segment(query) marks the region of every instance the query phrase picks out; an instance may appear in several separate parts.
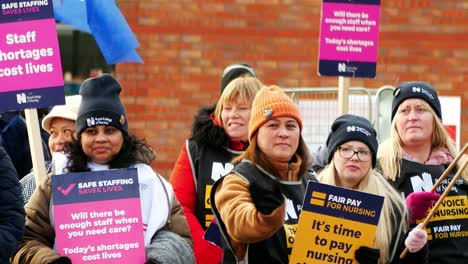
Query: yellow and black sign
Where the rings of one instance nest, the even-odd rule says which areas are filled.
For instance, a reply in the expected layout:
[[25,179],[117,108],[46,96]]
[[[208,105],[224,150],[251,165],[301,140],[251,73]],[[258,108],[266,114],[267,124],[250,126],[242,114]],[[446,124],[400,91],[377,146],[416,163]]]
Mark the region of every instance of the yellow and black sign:
[[361,192],[313,182],[309,182],[306,193],[302,210],[300,217],[290,262],[291,264],[306,263],[343,263],[348,264],[357,263],[354,259],[354,251],[361,246],[365,246],[372,247],[373,242],[384,198],[383,197]]
[[[426,230],[428,234],[428,240],[455,239],[468,237],[468,232],[462,223],[462,219],[468,219],[468,199],[466,195],[458,195],[454,196],[448,196],[442,201],[440,206],[430,220]],[[423,222],[425,218],[417,220],[417,224]],[[460,221],[453,221],[458,220]]]

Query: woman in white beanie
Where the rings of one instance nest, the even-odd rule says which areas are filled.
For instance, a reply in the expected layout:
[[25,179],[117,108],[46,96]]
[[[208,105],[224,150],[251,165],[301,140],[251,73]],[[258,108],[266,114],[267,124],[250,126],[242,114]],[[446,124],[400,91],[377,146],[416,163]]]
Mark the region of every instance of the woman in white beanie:
[[[81,95],[76,95],[72,96],[65,97],[65,105],[60,105],[54,106],[50,112],[42,119],[42,126],[50,135],[48,142],[49,148],[52,154],[52,159],[55,155],[55,153],[59,153],[64,151],[64,147],[66,143],[76,139],[75,124],[77,117],[78,111],[81,101]],[[23,200],[25,205],[29,200],[36,186],[35,177],[34,173],[32,171],[20,180],[23,196]],[[51,163],[46,166],[46,170],[49,174],[51,167]]]

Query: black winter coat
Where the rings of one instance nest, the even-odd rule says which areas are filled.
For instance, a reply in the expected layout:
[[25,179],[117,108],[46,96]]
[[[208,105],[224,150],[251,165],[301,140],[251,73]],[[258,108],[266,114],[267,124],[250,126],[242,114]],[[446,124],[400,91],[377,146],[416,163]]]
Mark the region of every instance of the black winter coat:
[[25,214],[21,189],[16,171],[6,151],[0,145],[0,263],[10,263],[9,259],[16,251],[23,235],[25,223]]

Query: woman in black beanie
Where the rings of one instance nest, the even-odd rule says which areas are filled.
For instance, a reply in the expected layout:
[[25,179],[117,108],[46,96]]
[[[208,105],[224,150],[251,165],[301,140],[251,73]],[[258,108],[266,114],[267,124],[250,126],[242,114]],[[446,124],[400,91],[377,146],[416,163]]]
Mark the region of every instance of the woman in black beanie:
[[[435,193],[430,192],[434,184],[439,178],[458,153],[442,122],[442,116],[441,107],[436,90],[428,83],[416,81],[399,83],[393,94],[392,111],[391,137],[381,144],[378,153],[379,166],[387,180],[400,192],[406,197],[407,204],[412,214],[413,221],[424,218],[433,202],[439,195],[443,193],[459,167],[465,160],[466,156],[460,159],[456,167],[440,186],[435,189]],[[427,225],[427,230],[431,231],[433,237],[429,241],[429,263],[451,264],[466,263],[468,256],[468,212],[467,208],[468,182],[468,170],[465,170],[445,199],[452,201],[443,203]],[[449,226],[456,227],[457,230],[445,230]]]
[[[368,120],[361,117],[347,114],[337,118],[332,125],[327,141],[327,146],[329,150],[328,159],[329,165],[322,170],[318,182],[361,191],[385,197],[384,203],[380,217],[373,248],[363,247],[358,248],[355,253],[356,260],[361,264],[413,263],[411,264],[427,263],[427,247],[423,247],[427,241],[427,235],[425,231],[420,229],[414,229],[405,237],[408,226],[406,219],[404,200],[397,193],[375,169],[376,163],[376,155],[378,147],[376,132]],[[398,255],[405,247],[406,243],[411,253],[401,260]]]
[[[77,139],[65,147],[66,157],[57,158],[54,167],[55,175],[70,172],[98,171],[122,168],[136,168],[138,173],[139,189],[142,218],[142,223],[145,227],[144,236],[144,244],[146,251],[147,263],[194,263],[190,231],[181,206],[176,198],[171,186],[163,177],[159,175],[148,165],[155,157],[151,147],[134,136],[128,134],[128,126],[125,109],[119,97],[121,86],[111,75],[104,75],[86,80],[81,84],[80,92],[82,99],[76,122]],[[25,235],[18,251],[12,260],[14,264],[68,264],[72,261],[66,256],[62,256],[54,249],[55,239],[53,215],[50,211],[53,205],[51,194],[50,177],[46,177],[37,187],[26,207],[26,228]],[[161,247],[161,243],[156,242],[158,238],[157,234],[162,231],[172,231],[171,243],[177,240],[181,243],[177,246],[166,243],[166,247]],[[167,232],[162,239],[167,240]],[[165,256],[164,260],[157,258]]]

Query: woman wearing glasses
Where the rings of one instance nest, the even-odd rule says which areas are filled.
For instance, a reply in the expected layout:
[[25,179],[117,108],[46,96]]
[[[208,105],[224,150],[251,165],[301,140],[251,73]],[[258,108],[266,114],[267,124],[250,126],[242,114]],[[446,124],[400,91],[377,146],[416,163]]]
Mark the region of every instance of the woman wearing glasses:
[[[427,263],[427,235],[425,231],[420,229],[414,229],[405,237],[408,227],[404,201],[382,175],[375,170],[378,143],[376,137],[376,132],[368,120],[364,118],[352,115],[344,115],[337,118],[332,125],[331,131],[328,137],[326,145],[329,150],[328,159],[329,165],[320,173],[319,182],[365,192],[386,197],[385,198],[374,242],[373,248],[361,247],[355,251],[356,260],[361,264],[414,263]],[[403,259],[399,259],[399,255],[406,245],[411,252]]]

